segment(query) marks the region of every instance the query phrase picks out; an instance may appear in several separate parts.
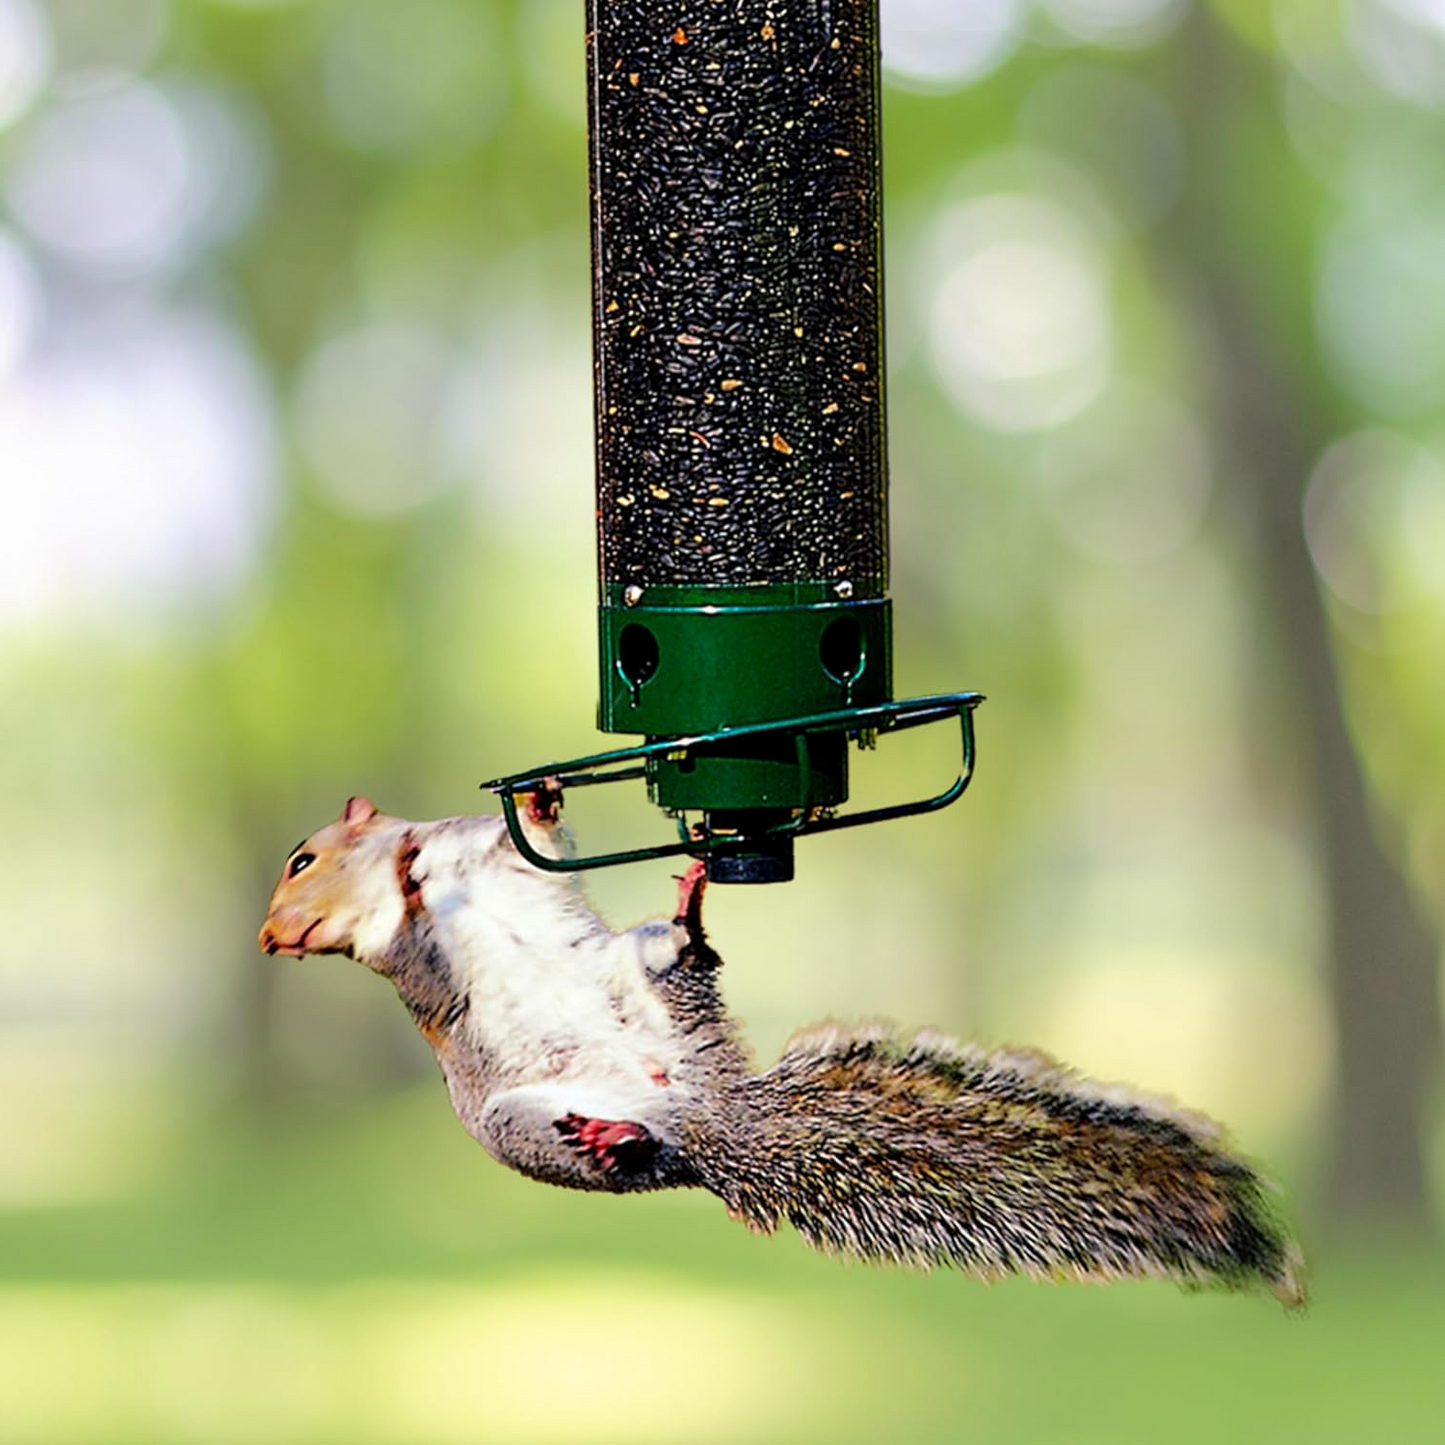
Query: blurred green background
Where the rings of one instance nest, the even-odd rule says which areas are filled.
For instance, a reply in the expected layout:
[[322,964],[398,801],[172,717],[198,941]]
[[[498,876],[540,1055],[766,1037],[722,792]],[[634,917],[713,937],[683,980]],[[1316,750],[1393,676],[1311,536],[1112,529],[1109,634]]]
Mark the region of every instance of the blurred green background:
[[[765,1059],[806,1020],[884,1015],[988,1041],[1028,1043],[1216,1113],[1279,1180],[1312,1259],[1312,1311],[1144,1285],[1059,1289],[848,1269],[787,1239],[752,1240],[707,1196],[602,1199],[544,1190],[492,1165],[455,1124],[426,1050],[383,983],[339,959],[263,960],[253,936],[286,850],[359,790],[412,818],[472,811],[477,780],[595,746],[588,274],[582,0],[0,0],[0,1209],[0,1439],[10,1445],[657,1440],[1406,1441],[1433,1437],[1445,1406],[1440,957],[1445,880],[1445,7],[1436,0],[884,0],[894,583],[900,693],[980,687],[980,775],[963,805],[937,818],[805,843],[793,886],[709,896],[730,995]],[[947,773],[950,741],[897,740],[860,767],[858,798],[912,793]],[[596,876],[592,896],[618,926],[668,910],[674,886],[662,864]],[[643,802],[577,799],[572,816],[591,847],[663,830]]]

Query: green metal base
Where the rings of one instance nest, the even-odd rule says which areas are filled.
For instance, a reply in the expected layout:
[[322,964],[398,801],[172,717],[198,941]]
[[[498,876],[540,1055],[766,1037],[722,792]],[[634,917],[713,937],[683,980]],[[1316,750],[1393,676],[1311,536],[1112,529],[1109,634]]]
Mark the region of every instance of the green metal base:
[[599,610],[600,693],[598,723],[602,731],[668,737],[764,722],[780,717],[886,702],[891,698],[891,610],[886,597],[855,595],[852,584],[801,583],[738,587],[609,587]]
[[805,742],[806,756],[800,761],[797,744],[792,737],[768,735],[738,739],[712,753],[650,758],[646,767],[650,801],[667,810],[699,810],[722,812],[833,807],[847,801],[848,779],[846,736],[838,733],[808,737]]
[[[805,583],[739,587],[611,587],[599,611],[601,674],[599,725],[603,731],[643,734],[654,740],[700,733],[725,732],[786,717],[885,703],[891,698],[890,604],[885,597],[854,598],[852,584]],[[649,757],[646,770],[650,799],[666,810],[734,811],[747,814],[834,807],[847,800],[847,749],[843,735],[809,737],[801,760],[793,738],[771,733],[725,742],[701,755]]]

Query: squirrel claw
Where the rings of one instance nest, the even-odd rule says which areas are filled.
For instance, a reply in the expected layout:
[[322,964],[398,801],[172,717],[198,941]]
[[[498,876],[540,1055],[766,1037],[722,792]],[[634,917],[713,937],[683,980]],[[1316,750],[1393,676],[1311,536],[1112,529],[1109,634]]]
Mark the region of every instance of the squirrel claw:
[[577,1113],[569,1113],[553,1123],[563,1142],[581,1153],[590,1155],[599,1168],[610,1172],[620,1166],[629,1171],[645,1168],[657,1151],[657,1141],[644,1126],[630,1121],[615,1121],[591,1118]]

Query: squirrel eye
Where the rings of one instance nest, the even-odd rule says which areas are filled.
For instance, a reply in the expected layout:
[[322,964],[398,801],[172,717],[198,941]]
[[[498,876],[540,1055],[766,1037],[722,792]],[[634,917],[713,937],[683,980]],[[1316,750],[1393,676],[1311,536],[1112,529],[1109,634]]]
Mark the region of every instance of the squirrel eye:
[[287,873],[288,878],[294,878],[315,862],[315,855],[308,853],[300,853],[292,860]]

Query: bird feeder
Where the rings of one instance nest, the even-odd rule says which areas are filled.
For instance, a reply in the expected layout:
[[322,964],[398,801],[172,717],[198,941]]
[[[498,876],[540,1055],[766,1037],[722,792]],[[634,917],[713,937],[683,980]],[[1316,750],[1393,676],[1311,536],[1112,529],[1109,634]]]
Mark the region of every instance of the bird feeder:
[[[791,879],[796,836],[942,808],[962,794],[973,768],[972,692],[893,700],[888,560],[877,0],[587,0],[599,589],[600,729],[645,737],[641,744],[493,780],[517,846],[536,866],[556,871],[687,853],[704,859],[713,882],[759,882]],[[644,779],[651,799],[678,822],[678,841],[563,861],[531,849],[519,823],[518,798],[550,778],[569,786]],[[962,764],[952,785],[924,799],[845,814],[850,747],[903,729],[951,718],[961,725]]]

